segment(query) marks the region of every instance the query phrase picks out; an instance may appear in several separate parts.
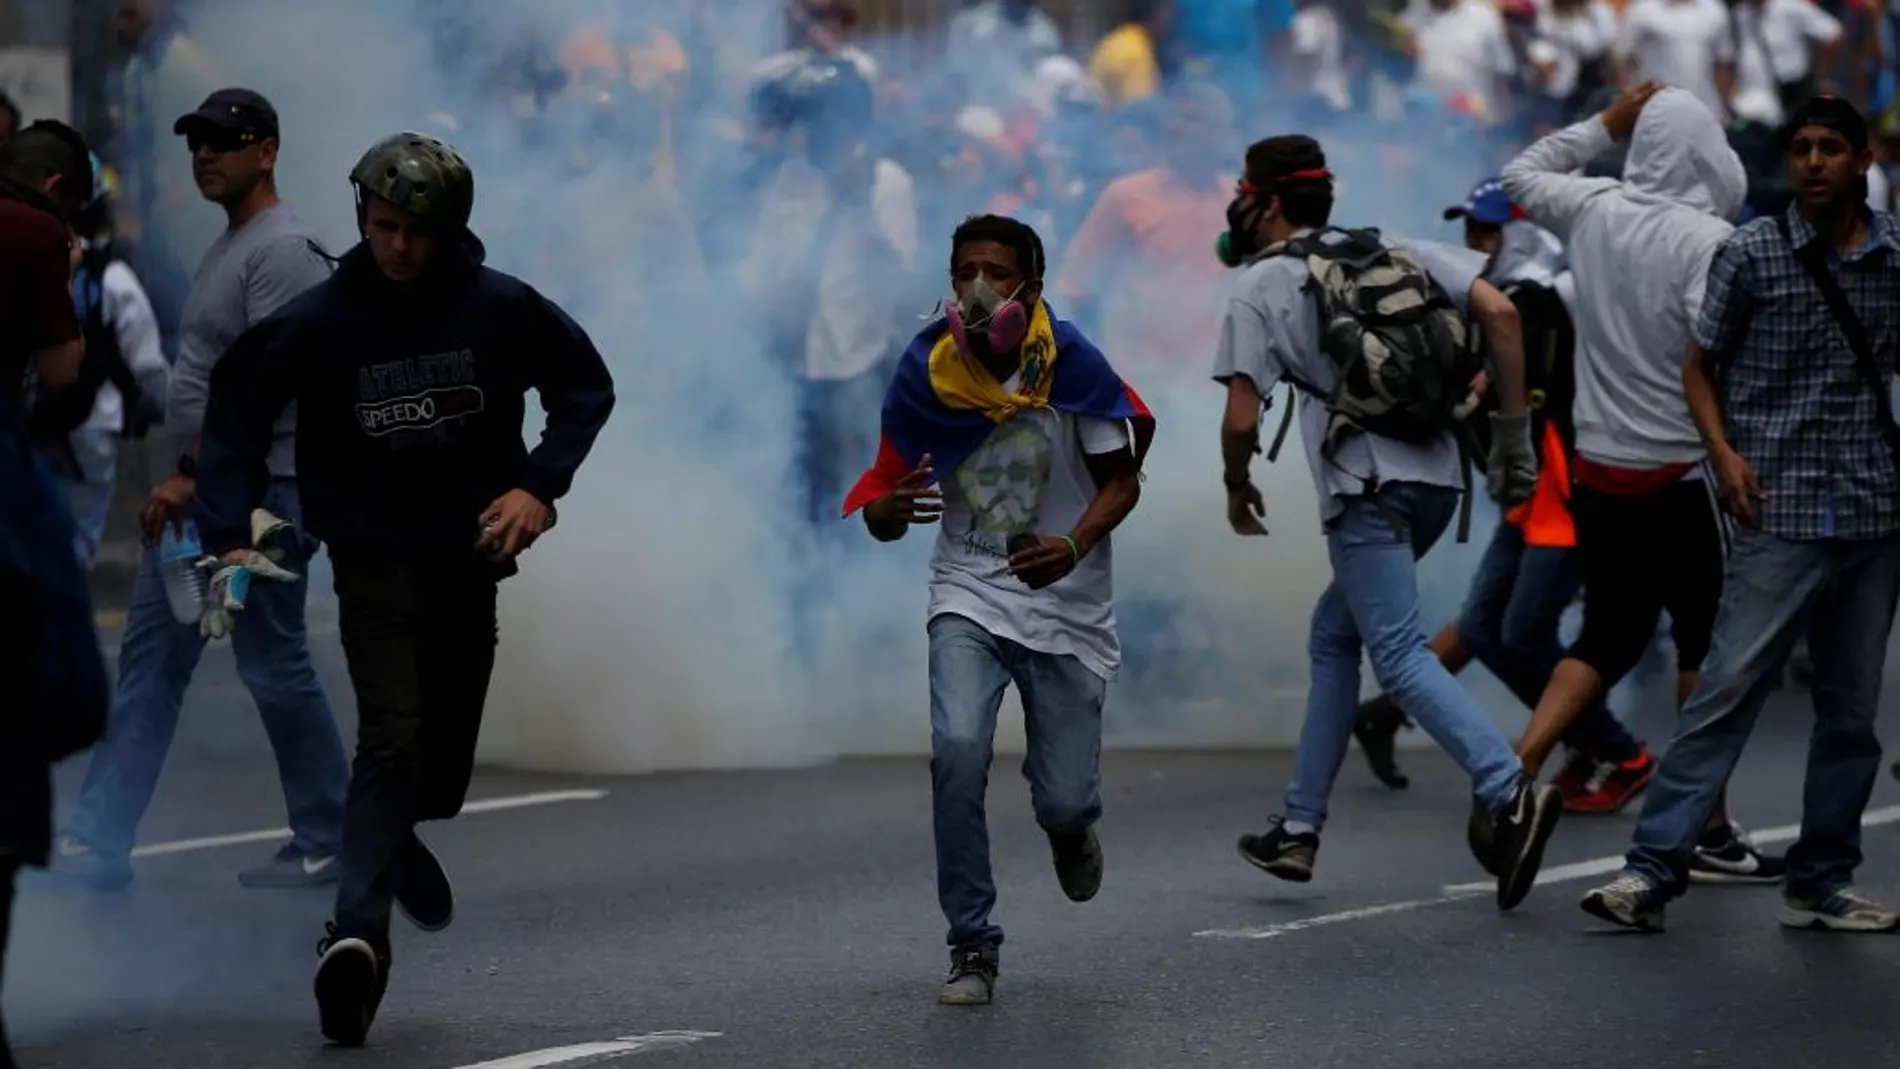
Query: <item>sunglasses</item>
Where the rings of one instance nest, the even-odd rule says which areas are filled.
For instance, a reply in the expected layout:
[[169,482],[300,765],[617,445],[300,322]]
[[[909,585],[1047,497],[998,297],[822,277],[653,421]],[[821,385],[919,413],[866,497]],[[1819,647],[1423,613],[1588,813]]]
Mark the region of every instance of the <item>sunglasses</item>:
[[250,131],[195,131],[186,135],[186,144],[190,152],[195,155],[201,150],[208,150],[212,153],[222,155],[242,150],[256,143],[259,139],[255,133]]

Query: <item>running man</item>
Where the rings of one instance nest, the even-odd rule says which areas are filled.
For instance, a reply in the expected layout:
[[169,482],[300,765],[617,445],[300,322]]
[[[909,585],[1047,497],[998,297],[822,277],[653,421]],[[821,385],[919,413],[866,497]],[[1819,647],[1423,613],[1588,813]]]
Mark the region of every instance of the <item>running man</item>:
[[1094,826],[1101,816],[1100,761],[1104,699],[1121,663],[1113,603],[1111,533],[1138,504],[1140,464],[1155,431],[1152,414],[1091,343],[1042,301],[1046,263],[1041,239],[1031,227],[1011,218],[987,215],[969,218],[954,232],[951,249],[952,300],[904,352],[884,402],[882,443],[875,463],[845,499],[846,516],[862,507],[866,528],[881,543],[901,539],[913,524],[941,523],[932,557],[928,621],[934,830],[940,906],[949,925],[951,968],[938,1000],[947,1005],[981,1005],[992,1001],[1004,932],[990,918],[996,895],[991,869],[985,799],[999,707],[1007,685],[1017,685],[1027,720],[1028,753],[1024,765],[1037,821],[1048,836],[1060,885],[1071,901],[1089,901],[1101,886],[1105,859]]
[[[1247,263],[1228,312],[1213,376],[1229,393],[1221,435],[1229,521],[1237,534],[1263,536],[1264,501],[1248,475],[1265,394],[1283,379],[1296,385],[1302,433],[1318,494],[1334,578],[1314,608],[1309,643],[1312,679],[1293,781],[1286,790],[1284,816],[1274,815],[1266,832],[1240,837],[1242,859],[1283,880],[1310,881],[1332,787],[1348,748],[1359,698],[1361,653],[1369,653],[1376,677],[1472,777],[1477,809],[1497,824],[1497,856],[1479,855],[1497,874],[1497,905],[1511,910],[1529,893],[1562,807],[1554,788],[1536,785],[1484,711],[1431,654],[1419,623],[1416,564],[1450,525],[1466,480],[1451,410],[1400,439],[1345,416],[1365,366],[1356,353],[1322,342],[1322,310],[1330,338],[1350,337],[1337,307],[1314,292],[1315,260],[1334,278],[1342,262],[1382,262],[1398,276],[1365,277],[1382,288],[1381,305],[1410,297],[1432,311],[1406,349],[1384,344],[1386,381],[1394,359],[1440,373],[1440,364],[1467,352],[1464,316],[1483,326],[1495,357],[1499,395],[1488,468],[1493,495],[1510,506],[1530,498],[1536,482],[1517,312],[1507,297],[1480,278],[1484,257],[1444,245],[1394,241],[1329,227],[1334,189],[1323,151],[1313,138],[1291,134],[1250,146],[1222,250],[1224,260]],[[1448,402],[1464,397],[1474,372],[1441,396]]]
[[[544,532],[615,404],[611,375],[586,333],[558,307],[523,282],[483,265],[485,247],[468,228],[474,194],[471,168],[452,147],[418,134],[397,134],[372,145],[351,173],[362,241],[342,257],[333,276],[239,339],[213,378],[203,440],[200,493],[206,548],[223,559],[213,578],[205,631],[222,634],[272,582],[296,581],[267,550],[283,528],[265,511],[274,420],[295,404],[307,526],[329,546],[339,604],[341,638],[358,704],[358,740],[343,824],[339,887],[315,982],[322,1033],[342,1046],[362,1045],[388,985],[392,905],[424,931],[440,931],[454,919],[453,891],[440,862],[414,831],[419,822],[454,818],[466,798],[497,641],[496,584],[519,570],[514,559]],[[538,393],[547,419],[539,445],[531,452],[520,438],[528,389]]]
[[[1552,675],[1518,747],[1526,768],[1536,774],[1564,734],[1640,661],[1666,609],[1677,655],[1679,705],[1694,690],[1720,597],[1729,532],[1718,505],[1707,450],[1688,411],[1680,364],[1701,306],[1710,263],[1745,195],[1745,172],[1715,116],[1690,92],[1649,83],[1624,91],[1610,108],[1534,143],[1502,170],[1505,189],[1515,203],[1566,243],[1575,277],[1576,370],[1574,483],[1570,499],[1585,593],[1582,631]],[[1779,882],[1782,861],[1760,854],[1719,803],[1710,812],[1692,865],[1698,878],[1731,882]],[[1626,139],[1628,150],[1622,179],[1583,177],[1574,172]]]

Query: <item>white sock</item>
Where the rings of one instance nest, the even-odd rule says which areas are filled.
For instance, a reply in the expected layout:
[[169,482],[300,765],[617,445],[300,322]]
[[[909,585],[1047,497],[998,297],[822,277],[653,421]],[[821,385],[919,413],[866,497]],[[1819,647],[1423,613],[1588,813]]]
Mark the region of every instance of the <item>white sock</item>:
[[1287,820],[1282,823],[1283,830],[1289,835],[1296,835],[1317,834],[1317,829],[1313,824],[1295,820]]

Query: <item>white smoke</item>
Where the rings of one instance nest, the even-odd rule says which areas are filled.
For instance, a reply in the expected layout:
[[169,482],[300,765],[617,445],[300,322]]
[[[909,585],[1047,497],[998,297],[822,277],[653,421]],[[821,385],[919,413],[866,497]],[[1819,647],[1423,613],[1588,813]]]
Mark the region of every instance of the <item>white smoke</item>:
[[[468,34],[451,71],[440,68],[429,43],[438,32],[408,4],[371,0],[204,0],[188,9],[193,33],[222,66],[222,80],[260,90],[280,109],[285,133],[279,173],[284,194],[340,250],[356,239],[346,173],[365,146],[396,129],[422,129],[457,144],[476,168],[475,230],[488,242],[490,266],[519,275],[563,305],[590,333],[615,370],[620,404],[549,535],[504,587],[502,644],[485,726],[484,757],[516,766],[601,773],[806,763],[848,754],[922,752],[928,740],[923,618],[929,531],[892,546],[874,544],[855,524],[844,559],[814,593],[804,526],[792,509],[793,397],[725,288],[688,279],[696,260],[649,225],[654,194],[631,162],[576,169],[573,157],[600,148],[584,133],[528,145],[506,95],[481,94],[479,74],[507,45],[534,37],[558,41],[588,5],[571,3],[432,5],[459,13]],[[1306,682],[1305,631],[1313,602],[1329,577],[1310,478],[1295,436],[1278,465],[1256,467],[1268,500],[1269,540],[1238,540],[1226,530],[1217,445],[1222,393],[1204,374],[1212,353],[1186,360],[1185,383],[1143,384],[1161,419],[1139,509],[1116,535],[1118,613],[1129,669],[1109,700],[1109,742],[1173,747],[1292,743]],[[1344,174],[1340,219],[1450,240],[1436,213],[1479,177],[1464,160],[1437,158],[1400,186],[1375,156],[1336,150],[1334,168]],[[1449,614],[1487,529],[1482,509],[1472,546],[1442,550],[1425,564],[1428,615]],[[721,38],[725,83],[780,30],[773,5],[763,3]],[[716,217],[739,214],[736,181],[687,169],[680,192]],[[645,0],[616,6],[630,24],[677,15],[678,6]],[[1242,114],[1241,141],[1285,131],[1286,116]],[[924,234],[925,268],[947,260],[948,233]],[[1020,726],[1008,715],[999,746],[1020,745]],[[675,129],[703,132],[713,126],[698,114]]]

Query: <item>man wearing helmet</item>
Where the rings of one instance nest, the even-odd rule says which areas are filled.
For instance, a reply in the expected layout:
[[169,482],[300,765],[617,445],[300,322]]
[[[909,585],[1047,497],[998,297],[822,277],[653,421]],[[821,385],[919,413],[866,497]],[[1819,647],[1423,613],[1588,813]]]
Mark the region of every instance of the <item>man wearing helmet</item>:
[[[514,559],[543,533],[615,404],[611,374],[586,333],[555,304],[512,276],[484,267],[484,246],[468,228],[474,190],[471,168],[450,145],[406,132],[378,141],[352,170],[362,242],[343,255],[333,276],[236,341],[213,378],[199,467],[204,543],[222,561],[212,584],[213,612],[241,614],[248,585],[286,574],[257,546],[272,422],[295,403],[305,525],[329,546],[340,607],[340,630],[359,709],[358,744],[346,809],[335,917],[321,946],[316,991],[323,1034],[341,1045],[362,1044],[387,986],[392,905],[425,931],[439,931],[453,920],[453,895],[445,873],[414,831],[417,822],[456,816],[467,790],[497,640],[496,583],[517,571]],[[527,389],[537,391],[547,419],[540,443],[530,452],[521,439]]]

